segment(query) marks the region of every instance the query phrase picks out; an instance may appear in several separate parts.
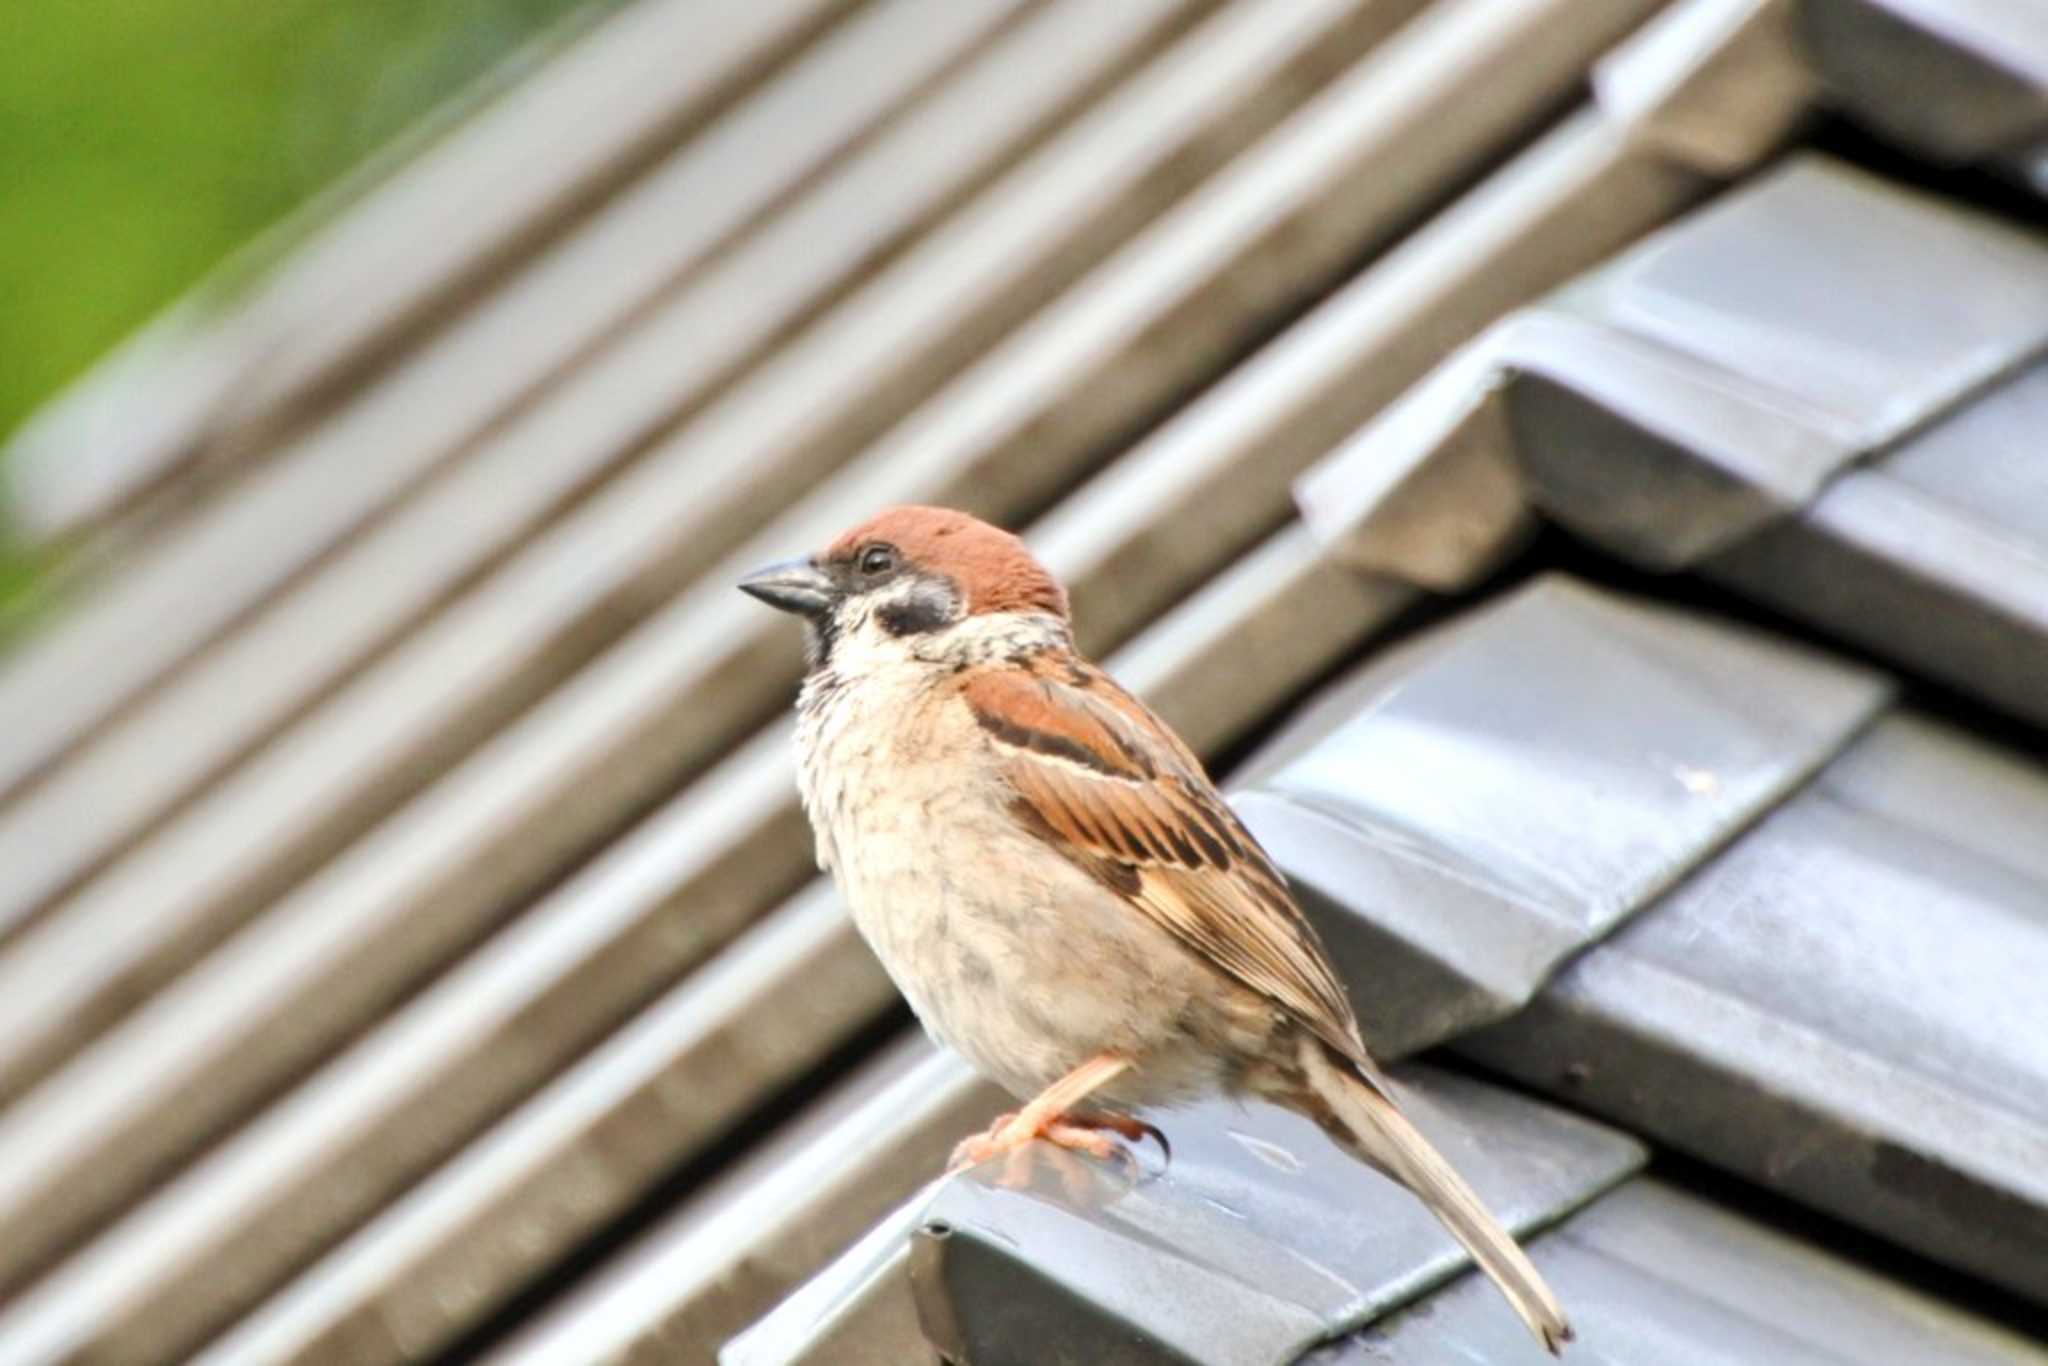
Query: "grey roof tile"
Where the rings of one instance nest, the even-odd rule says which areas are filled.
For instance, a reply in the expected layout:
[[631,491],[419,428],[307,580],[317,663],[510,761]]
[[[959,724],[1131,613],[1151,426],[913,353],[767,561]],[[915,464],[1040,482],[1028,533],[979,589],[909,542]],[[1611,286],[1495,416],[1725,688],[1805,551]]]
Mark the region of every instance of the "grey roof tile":
[[1251,765],[1237,808],[1289,875],[1349,982],[1369,1041],[1383,1055],[1399,1055],[1517,1009],[1569,955],[1611,931],[1829,760],[1889,697],[1885,680],[1784,643],[1550,577],[1371,664],[1309,705]]
[[[1277,512],[1276,489],[1370,418],[1440,358],[1446,338],[1462,337],[1621,247],[1766,155],[1794,124],[1799,101],[1780,91],[1758,88],[1751,62],[1741,63],[1738,108],[1724,108],[1722,57],[1764,42],[1791,46],[1772,5],[1745,0],[1689,0],[1660,10],[1598,63],[1595,101],[1564,119],[1189,404],[1109,468],[1097,481],[1174,507],[1174,520],[1201,521],[1230,536]],[[1425,71],[1463,113],[1482,84],[1493,99],[1561,98],[1584,65],[1641,14],[1586,5],[1559,5],[1548,11],[1446,6],[1439,22],[1418,26],[1385,55],[1384,75]],[[1116,550],[1116,593],[1076,590],[1077,619],[1115,619],[1169,602],[1176,556],[1157,544],[1131,543]],[[1402,164],[1457,154],[1432,96],[1404,101],[1384,129]],[[1437,525],[1423,546],[1454,555],[1461,543]],[[1053,539],[1089,534],[1075,519],[1054,516]],[[1712,156],[1693,144],[1703,137],[1715,142]]]
[[1308,707],[1260,759],[1240,807],[1314,913],[1378,1050],[1397,1055],[1529,1008],[1458,1045],[1598,1112],[2022,1293],[2048,1298],[2037,1248],[2048,1244],[2048,1003],[2033,984],[2048,979],[2047,774],[1896,711],[1884,681],[1783,644],[1667,609],[1644,608],[1551,578],[1379,660]]
[[2048,466],[2038,459],[2038,434],[2048,420],[2048,362],[2037,361],[1898,446],[1837,477],[1800,515],[1771,526],[1701,565],[1702,571],[1749,594],[2039,724],[2048,722]]
[[[1083,1185],[1073,1190],[1051,1159],[1040,1160],[1024,1190],[1001,1189],[984,1169],[943,1184],[923,1203],[908,1268],[925,1326],[958,1338],[940,1349],[981,1366],[1069,1361],[1199,1361],[1208,1366],[1281,1366],[1311,1347],[1431,1290],[1465,1265],[1464,1255],[1414,1198],[1333,1147],[1309,1122],[1268,1106],[1211,1103],[1176,1112],[1168,1122],[1175,1153],[1163,1172],[1137,1177],[1090,1163],[1075,1165]],[[1525,1233],[1565,1217],[1637,1169],[1644,1151],[1624,1135],[1485,1084],[1421,1067],[1397,1072],[1415,1116],[1509,1227]],[[787,1348],[832,1325],[834,1306],[811,1301],[790,1309],[812,1326],[764,1325],[761,1338]],[[726,1357],[733,1363],[777,1359],[741,1342]],[[869,1277],[842,1278],[843,1290],[858,1298]],[[1517,1332],[1526,1332],[1503,1305],[1495,1308]]]
[[1795,31],[1795,6],[1782,0],[1683,0],[1667,7],[1634,38],[1598,62],[1591,75],[1594,98],[1609,116],[1628,121],[1639,143],[1681,163],[1717,175],[1740,175],[1775,148],[1813,101],[1816,86]]
[[[1531,1254],[1570,1309],[1578,1335],[1567,1360],[1587,1366],[1858,1366],[1878,1362],[1939,1362],[1947,1366],[2011,1366],[2048,1360],[2048,1349],[1841,1259],[1823,1247],[1801,1242],[1647,1176],[1629,1182],[1537,1239]],[[1516,1323],[1499,1323],[1486,1302],[1491,1287],[1468,1275],[1345,1343],[1307,1355],[1301,1366],[1361,1366],[1365,1363],[1503,1362],[1533,1359]]]
[[[1513,333],[1504,358],[1510,423],[1530,499],[1563,524],[1661,567],[1681,565],[1729,544],[1809,499],[1844,465],[1921,424],[2048,342],[2048,243],[1825,159],[1804,155],[1685,220],[1561,291],[1535,312],[1551,326]],[[1700,495],[1717,496],[1720,516],[1702,527]]]
[[1563,971],[1525,1013],[1459,1042],[1460,1048],[1590,1109],[2045,1304],[2048,1297],[2048,1014],[2048,875],[2037,834],[2048,815],[2048,773],[1908,714],[1889,715],[1799,793],[1646,912]]
[[[1289,1199],[1294,1175],[1246,1161],[1223,1130],[1211,1134],[1212,1151],[1179,1154],[1165,1177],[1130,1186],[1093,1170],[1081,1203],[1056,1180],[1015,1193],[963,1178],[917,1198],[723,1351],[724,1366],[838,1366],[845,1362],[938,1363],[927,1336],[976,1366],[1038,1366],[1050,1362],[1351,1365],[1369,1362],[1532,1361],[1540,1357],[1485,1279],[1468,1271],[1445,1280],[1443,1245],[1412,1202],[1355,1170],[1322,1172],[1312,1199]],[[1538,1180],[1556,1193],[1572,1188],[1571,1170],[1598,1183],[1526,1238],[1532,1256],[1567,1305],[1577,1331],[1570,1360],[1638,1366],[1923,1361],[1972,1366],[2048,1362],[2048,1348],[1739,1213],[1594,1155],[1623,1156],[1589,1128],[1551,1130],[1538,1148],[1528,1146],[1552,1116],[1480,1084],[1452,1079],[1450,1096],[1487,1114],[1487,1155],[1514,1166],[1541,1150],[1567,1162]],[[1320,1138],[1273,1133],[1296,1160],[1325,1156]],[[1259,1108],[1232,1126],[1243,1133],[1286,1117]],[[1489,1162],[1476,1151],[1452,1151],[1455,1161]],[[1446,1078],[1412,1068],[1438,1093]]]
[[[875,1224],[861,1240],[797,1288],[761,1319],[720,1347],[721,1366],[791,1366],[800,1362],[828,1366],[945,1366],[926,1333],[912,1283],[912,1240],[922,1219],[924,1202],[914,1199]],[[923,1257],[931,1256],[929,1243],[918,1245]]]
[[1513,548],[1524,525],[1509,490],[1582,536],[1654,569],[1692,568],[2038,721],[2048,714],[2048,487],[2025,452],[2048,391],[2038,354],[2048,346],[2048,241],[1810,155],[1717,202],[1493,330],[1296,485],[1307,522],[1351,564],[1441,588],[1466,587]]
[[[863,1256],[876,1254],[873,1244],[861,1246],[867,1230],[928,1190],[953,1143],[984,1126],[1003,1098],[961,1060],[920,1038],[907,1038],[846,1082],[795,1126],[788,1126],[680,1208],[593,1278],[529,1323],[496,1354],[508,1366],[554,1366],[566,1360],[672,1361],[685,1351],[694,1361],[768,1311],[792,1289],[853,1247]],[[881,1355],[875,1366],[897,1366],[904,1358]],[[843,1358],[813,1358],[837,1366]]]
[[1802,153],[1562,290],[1548,305],[1604,324],[1788,395],[1802,407],[1818,409],[1867,448],[1904,432],[2048,340],[2048,243],[1990,218],[1814,154]]
[[2038,5],[2007,0],[1808,0],[1800,6],[1802,33],[1810,56],[1832,99],[1858,119],[1923,156],[1951,164],[1983,160],[2016,150],[2048,133],[2048,21]]
[[[802,895],[680,990],[669,993],[415,1189],[397,1196],[367,1225],[210,1346],[205,1361],[387,1360],[415,1356],[457,1334],[466,1322],[632,1203],[679,1163],[699,1154],[738,1118],[820,1061],[822,1055],[886,1009],[894,993],[866,946],[849,932],[835,895],[821,883]],[[158,1337],[185,1317],[156,1300],[130,1315]],[[73,1301],[106,1309],[107,1288],[73,1277]],[[186,1293],[218,1299],[220,1292],[204,1284]]]

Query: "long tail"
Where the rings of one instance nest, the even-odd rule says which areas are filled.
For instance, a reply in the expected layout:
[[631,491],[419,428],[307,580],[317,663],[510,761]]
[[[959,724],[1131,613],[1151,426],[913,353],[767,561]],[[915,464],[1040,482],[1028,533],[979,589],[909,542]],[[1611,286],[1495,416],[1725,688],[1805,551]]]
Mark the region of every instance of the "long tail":
[[1556,1356],[1574,1334],[1555,1296],[1515,1240],[1494,1219],[1465,1182],[1384,1092],[1345,1063],[1336,1061],[1320,1041],[1304,1040],[1300,1058],[1312,1093],[1323,1103],[1310,1113],[1341,1145],[1411,1190],[1467,1250],[1547,1351]]

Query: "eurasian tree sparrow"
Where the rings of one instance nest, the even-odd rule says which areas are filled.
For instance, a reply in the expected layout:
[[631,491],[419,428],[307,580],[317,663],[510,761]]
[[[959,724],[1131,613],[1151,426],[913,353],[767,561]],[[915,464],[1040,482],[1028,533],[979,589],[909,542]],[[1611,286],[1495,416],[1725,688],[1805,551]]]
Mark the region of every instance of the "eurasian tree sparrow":
[[1134,1137],[1150,1128],[1123,1112],[1219,1093],[1260,1098],[1307,1116],[1349,1152],[1414,1192],[1469,1252],[1548,1351],[1572,1337],[1559,1303],[1519,1247],[1403,1113],[1364,1045],[1347,998],[1283,879],[1172,730],[1073,647],[1065,592],[1014,536],[955,510],[899,506],[845,533],[821,554],[768,567],[742,581],[744,591],[807,622],[809,670],[798,701],[800,786],[821,863],[834,877],[855,922],[927,1030],[1028,1104],[956,1150],[955,1167],[1010,1153],[1037,1139],[1103,1156],[1113,1151],[1103,1129]]

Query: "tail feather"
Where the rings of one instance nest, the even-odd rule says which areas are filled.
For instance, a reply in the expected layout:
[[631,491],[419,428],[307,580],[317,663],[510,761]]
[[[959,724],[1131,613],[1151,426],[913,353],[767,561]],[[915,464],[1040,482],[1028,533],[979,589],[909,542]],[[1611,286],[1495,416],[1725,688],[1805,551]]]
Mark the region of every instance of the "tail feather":
[[1304,1041],[1302,1056],[1310,1087],[1327,1112],[1316,1117],[1334,1137],[1368,1163],[1402,1183],[1421,1200],[1473,1258],[1548,1352],[1557,1355],[1574,1334],[1555,1296],[1513,1237],[1492,1217],[1468,1185],[1381,1089],[1345,1064],[1334,1061],[1321,1042]]

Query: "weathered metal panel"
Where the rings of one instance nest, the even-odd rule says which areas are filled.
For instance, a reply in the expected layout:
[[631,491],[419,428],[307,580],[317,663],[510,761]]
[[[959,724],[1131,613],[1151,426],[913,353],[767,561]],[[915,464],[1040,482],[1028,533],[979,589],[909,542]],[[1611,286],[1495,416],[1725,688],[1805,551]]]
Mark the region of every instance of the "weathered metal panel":
[[1538,990],[1562,961],[1623,923],[1828,761],[1889,697],[1885,680],[1781,641],[1550,577],[1375,662],[1310,704],[1252,764],[1239,808],[1317,919],[1375,1050],[1396,1057],[1512,1012]]
[[1459,1048],[1643,1133],[2045,1304],[2048,1297],[2048,967],[2048,878],[2039,831],[2048,828],[2048,772],[1907,713],[1890,715],[1792,799],[1649,910],[1565,969],[1526,1012],[1458,1043]]

